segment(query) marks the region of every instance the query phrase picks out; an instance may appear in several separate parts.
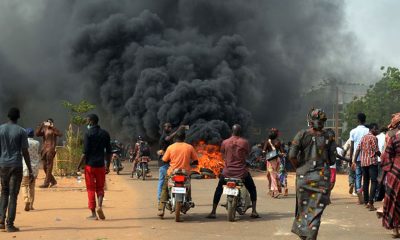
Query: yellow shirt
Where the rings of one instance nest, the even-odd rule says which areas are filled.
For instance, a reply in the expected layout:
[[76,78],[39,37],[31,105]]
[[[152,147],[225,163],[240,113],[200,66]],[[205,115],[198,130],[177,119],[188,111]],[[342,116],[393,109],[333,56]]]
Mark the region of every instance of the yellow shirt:
[[186,170],[189,175],[190,173],[191,168],[190,164],[190,160],[198,160],[198,157],[196,152],[192,145],[182,142],[178,142],[169,146],[163,156],[163,161],[166,162],[170,161],[170,166],[167,173],[169,176],[176,169],[182,169]]

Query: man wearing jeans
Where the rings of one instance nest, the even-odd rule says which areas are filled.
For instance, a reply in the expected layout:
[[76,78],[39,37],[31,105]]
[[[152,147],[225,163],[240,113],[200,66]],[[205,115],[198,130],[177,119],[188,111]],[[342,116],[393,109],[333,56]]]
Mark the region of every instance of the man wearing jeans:
[[366,119],[366,115],[363,113],[359,113],[357,116],[358,121],[359,125],[355,128],[350,131],[350,138],[351,142],[350,153],[352,160],[356,164],[353,166],[353,170],[355,166],[355,188],[358,198],[359,204],[363,204],[362,192],[361,188],[362,170],[360,161],[360,157],[353,159],[354,157],[354,153],[358,146],[363,136],[364,136],[368,134],[369,130],[365,125]]
[[[376,136],[379,132],[378,125],[374,123],[369,125],[370,129],[369,133],[362,138],[357,148],[355,155],[356,160],[359,156],[362,169],[363,177],[363,183],[364,203],[366,207],[371,211],[377,210],[373,206],[376,192],[378,172],[378,156],[380,156],[380,152],[378,146],[378,140]],[[371,188],[369,189],[370,180],[371,182]]]
[[[102,209],[104,194],[105,175],[109,173],[109,169],[111,158],[111,149],[110,136],[108,132],[100,128],[98,124],[99,119],[97,115],[93,114],[89,114],[87,118],[88,126],[87,125],[88,130],[84,137],[84,146],[82,158],[78,166],[78,172],[81,166],[85,161],[85,180],[88,196],[88,206],[91,211],[91,215],[86,219],[93,220],[97,220],[97,214],[100,219],[104,220],[105,216]],[[95,195],[97,195],[98,207],[96,216],[96,199]]]
[[168,162],[164,162],[162,159],[165,152],[169,145],[173,144],[173,139],[177,132],[182,129],[184,128],[184,126],[180,126],[175,132],[172,132],[172,127],[171,123],[165,123],[163,126],[163,132],[160,138],[159,144],[160,146],[160,150],[158,151],[159,159],[158,163],[159,167],[159,177],[158,184],[157,197],[159,202],[160,200],[162,188],[168,168],[170,166]]
[[0,170],[1,184],[0,215],[0,229],[6,229],[7,232],[15,232],[20,230],[14,226],[14,222],[16,215],[17,201],[18,195],[22,180],[23,174],[23,170],[22,155],[23,157],[28,169],[29,177],[32,182],[33,177],[28,148],[28,138],[25,129],[17,125],[17,121],[20,117],[19,109],[15,108],[11,108],[8,114],[9,122],[0,126]]

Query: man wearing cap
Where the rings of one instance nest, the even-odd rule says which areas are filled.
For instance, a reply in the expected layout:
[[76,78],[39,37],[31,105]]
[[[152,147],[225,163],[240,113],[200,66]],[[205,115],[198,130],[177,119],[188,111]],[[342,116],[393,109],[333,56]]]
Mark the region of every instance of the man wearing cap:
[[28,149],[31,161],[31,166],[34,179],[30,180],[29,177],[29,171],[27,165],[23,161],[23,169],[22,190],[24,197],[25,206],[24,210],[27,211],[34,210],[33,206],[35,195],[35,187],[36,179],[38,175],[40,160],[39,150],[40,142],[34,139],[34,129],[28,128],[26,130],[28,138],[28,143],[29,147]]

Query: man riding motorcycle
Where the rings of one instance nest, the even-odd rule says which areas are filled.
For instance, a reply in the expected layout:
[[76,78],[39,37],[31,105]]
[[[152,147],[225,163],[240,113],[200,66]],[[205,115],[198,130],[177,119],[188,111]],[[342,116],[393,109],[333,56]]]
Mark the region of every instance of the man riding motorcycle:
[[221,196],[223,192],[223,186],[225,183],[225,178],[239,178],[243,179],[244,184],[250,195],[252,203],[252,211],[251,218],[260,218],[256,210],[257,194],[256,187],[252,178],[247,168],[246,161],[250,150],[248,141],[241,137],[241,125],[235,124],[232,128],[232,136],[228,139],[224,140],[221,146],[221,151],[223,155],[225,162],[225,166],[223,170],[219,180],[218,185],[215,191],[213,201],[213,207],[211,213],[206,217],[212,219],[216,218],[216,209],[220,200]]
[[[134,148],[134,154],[133,152],[134,158],[133,172],[136,171],[137,164],[142,161],[150,162],[151,158],[150,157],[150,148],[149,144],[146,141],[145,142],[141,136],[138,136],[137,141]],[[147,168],[146,171],[149,171]]]
[[191,160],[195,161],[199,160],[197,154],[193,146],[184,142],[185,138],[185,130],[181,129],[176,133],[175,138],[175,143],[169,146],[163,156],[162,160],[165,162],[170,162],[170,166],[167,172],[167,176],[164,181],[162,188],[161,196],[160,201],[158,208],[159,212],[157,216],[162,217],[164,216],[165,206],[168,199],[168,180],[175,169],[180,169],[184,170],[189,174],[191,169],[190,163],[191,165]]

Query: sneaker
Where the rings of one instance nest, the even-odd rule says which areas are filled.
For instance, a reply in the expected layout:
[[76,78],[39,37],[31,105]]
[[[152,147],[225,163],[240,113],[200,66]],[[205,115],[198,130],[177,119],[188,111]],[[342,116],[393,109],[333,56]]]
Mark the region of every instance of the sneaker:
[[20,229],[14,226],[7,226],[6,228],[6,232],[16,232],[20,231]]
[[357,196],[357,194],[358,193],[354,192],[353,191],[352,196]]
[[6,228],[4,223],[0,223],[0,229],[4,230]]

